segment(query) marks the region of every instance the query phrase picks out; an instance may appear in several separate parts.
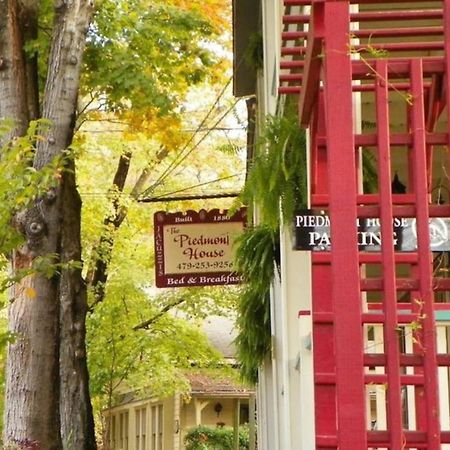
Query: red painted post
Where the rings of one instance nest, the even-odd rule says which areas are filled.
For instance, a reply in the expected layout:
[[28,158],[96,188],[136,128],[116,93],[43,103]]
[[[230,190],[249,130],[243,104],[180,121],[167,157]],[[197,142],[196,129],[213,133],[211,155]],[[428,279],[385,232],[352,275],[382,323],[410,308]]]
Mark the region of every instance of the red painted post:
[[[447,114],[447,130],[448,138],[447,145],[450,149],[450,114],[448,110],[450,106],[450,39],[450,0],[443,0],[443,11],[444,33],[444,41],[445,49],[444,56],[445,60],[446,72],[447,76],[444,77],[445,82],[445,86],[443,88],[446,94]],[[447,188],[450,188],[450,178],[447,178]],[[450,154],[447,161],[448,162],[448,166],[450,166]]]
[[325,28],[324,80],[328,158],[328,173],[332,250],[331,265],[332,297],[334,314],[337,418],[339,450],[367,449],[367,442],[363,349],[363,330],[361,320],[361,302],[357,240],[356,177],[352,95],[352,72],[349,51],[349,3],[344,1],[325,2]]
[[[425,432],[427,428],[427,412],[426,414],[427,407],[425,391],[425,387],[423,386],[416,386],[414,390],[415,415],[416,423],[416,429]],[[413,347],[413,353],[419,356],[421,364],[415,367],[414,368],[414,374],[421,376],[424,374],[423,361],[423,347],[421,343],[423,342],[423,334],[420,328],[416,327],[415,331],[412,331]],[[411,276],[415,279],[419,279],[420,275],[420,272],[417,264],[413,264],[411,268]],[[413,301],[411,307],[412,312],[417,316],[420,312],[420,307],[417,303]],[[420,298],[420,293],[417,291],[411,291],[411,299]]]
[[427,440],[428,450],[437,450],[441,449],[439,410],[438,378],[437,373],[435,316],[434,299],[432,280],[432,257],[430,247],[429,224],[429,209],[428,204],[429,200],[427,176],[425,130],[423,76],[423,68],[421,59],[412,59],[411,64],[411,93],[413,97],[411,109],[411,130],[413,138],[412,154],[416,205],[418,253],[419,257],[418,265],[420,289],[420,298],[416,299],[421,305],[422,315],[417,319],[422,325],[422,333],[424,350],[423,355],[424,362],[425,392],[427,411]]
[[[315,421],[317,441],[316,445],[317,450],[322,450],[320,437],[335,437],[337,433],[336,424],[336,389],[334,384],[323,385],[318,382],[318,374],[329,373],[334,373],[335,366],[334,355],[334,340],[333,323],[314,323],[313,330],[315,387],[314,397],[315,403]],[[318,102],[314,111],[310,132],[311,136],[311,150],[312,154],[311,175],[311,190],[313,194],[324,194],[328,193],[327,170],[327,149],[323,142],[319,143],[319,136],[325,136],[325,110],[323,93],[320,93]],[[321,264],[314,263],[312,269],[313,300],[312,304],[313,318],[318,314],[327,314],[332,315],[333,310],[331,292],[331,268],[329,262]]]
[[385,315],[385,320],[383,325],[384,349],[386,356],[387,390],[387,423],[390,436],[391,450],[403,450],[403,439],[402,408],[400,374],[400,359],[397,313],[396,270],[394,252],[393,225],[393,214],[391,184],[392,177],[391,172],[389,118],[389,109],[388,86],[389,80],[386,60],[379,60],[376,66],[376,71],[379,76],[376,82],[376,107],[378,150],[378,180],[380,201],[382,245],[383,299],[383,311]]

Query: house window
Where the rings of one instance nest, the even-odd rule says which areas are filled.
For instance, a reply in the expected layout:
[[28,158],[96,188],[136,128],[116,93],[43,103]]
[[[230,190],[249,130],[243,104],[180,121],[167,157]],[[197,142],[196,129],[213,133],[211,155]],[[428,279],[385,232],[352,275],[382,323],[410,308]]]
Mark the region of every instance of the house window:
[[129,424],[129,415],[128,411],[119,414],[119,446],[120,450],[129,450],[128,444],[129,428],[128,430]]
[[250,417],[249,410],[249,405],[247,404],[242,404],[242,403],[238,406],[240,406],[239,419],[239,424],[241,425],[248,424],[249,422],[249,415]]
[[146,445],[147,423],[146,425],[147,417],[147,408],[145,407],[136,410],[136,450],[146,450]]
[[153,405],[151,408],[151,443],[150,450],[163,450],[163,404]]

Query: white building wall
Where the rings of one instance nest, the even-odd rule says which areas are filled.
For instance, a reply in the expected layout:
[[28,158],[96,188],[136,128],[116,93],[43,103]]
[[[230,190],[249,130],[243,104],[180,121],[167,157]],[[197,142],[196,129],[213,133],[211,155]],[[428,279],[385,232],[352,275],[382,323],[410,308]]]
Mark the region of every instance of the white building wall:
[[273,382],[272,363],[271,358],[268,358],[264,364],[260,369],[259,376],[259,381],[257,389],[257,432],[258,450],[278,450],[278,428],[273,425],[277,423],[277,411],[276,402],[274,398]]
[[286,306],[283,301],[281,285],[278,279],[272,291],[271,314],[272,336],[272,360],[273,382],[273,389],[276,405],[276,425],[278,433],[278,439],[275,449],[291,449],[290,444],[289,391],[289,377],[286,363],[288,359],[287,330],[287,322]]
[[[266,114],[275,114],[277,107],[277,86],[279,59],[281,15],[280,11],[281,5],[278,1],[268,0],[262,0],[262,21],[264,68],[257,81],[258,116],[258,123],[261,124]],[[264,364],[260,369],[257,397],[258,435],[258,450],[285,450],[280,445],[280,441],[279,388],[278,366],[275,356],[278,345],[274,341],[274,352],[266,360]],[[279,317],[273,302],[271,306],[272,322],[272,335],[276,336],[277,327],[274,323],[277,319],[273,316]]]
[[282,234],[281,251],[281,284],[278,280],[272,291],[271,311],[272,327],[272,355],[260,373],[260,378],[258,411],[259,427],[258,442],[262,450],[311,450],[315,446],[314,421],[314,395],[312,345],[311,328],[311,315],[299,315],[299,311],[311,311],[311,266],[310,253],[291,251],[291,233],[287,230]]
[[[311,342],[311,317],[298,317],[299,310],[311,310],[311,283],[310,254],[291,251],[291,236],[287,231],[282,234],[281,250],[282,264],[281,279],[277,282],[272,291],[271,311],[272,315],[272,335],[273,351],[261,370],[258,391],[258,450],[311,450],[315,446],[314,439],[313,380]],[[258,104],[261,115],[276,114],[279,100],[278,96],[279,58],[283,8],[282,2],[270,0],[262,0],[262,19],[264,42],[264,70],[262,76],[258,81]]]
[[292,251],[291,237],[288,229],[283,236],[281,248],[282,274],[282,292],[280,305],[283,305],[285,321],[283,333],[283,345],[284,349],[283,364],[286,377],[284,390],[290,433],[289,432],[290,441],[285,448],[294,450],[309,450],[315,447],[314,420],[314,395],[312,345],[312,328],[311,315],[299,315],[300,311],[304,312],[311,311],[311,253],[305,252]]

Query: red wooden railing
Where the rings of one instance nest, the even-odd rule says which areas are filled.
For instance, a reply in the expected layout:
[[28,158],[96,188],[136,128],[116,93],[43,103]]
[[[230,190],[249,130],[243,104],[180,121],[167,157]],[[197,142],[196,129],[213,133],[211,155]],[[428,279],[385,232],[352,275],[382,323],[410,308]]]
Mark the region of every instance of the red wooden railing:
[[[429,217],[450,217],[449,199],[434,201],[432,194],[435,178],[436,147],[449,145],[449,123],[447,111],[450,100],[450,1],[402,1],[286,0],[279,93],[298,95],[300,125],[308,128],[310,134],[311,168],[311,207],[328,208],[331,222],[332,248],[329,253],[314,253],[313,258],[313,297],[312,304],[315,395],[316,449],[360,450],[376,448],[437,450],[450,441],[450,432],[442,430],[439,408],[438,366],[450,366],[450,355],[437,353],[435,311],[450,309],[450,303],[435,303],[436,291],[450,291],[450,281],[433,270],[433,255],[430,249]],[[358,250],[356,221],[358,217],[377,217],[381,219],[382,247],[379,253],[364,253]],[[417,223],[417,252],[401,253],[394,249],[392,222],[394,217],[415,218]],[[386,429],[370,430],[368,424],[367,387],[373,385],[386,387]],[[360,152],[364,146],[376,155],[378,179],[377,194],[361,193]],[[397,152],[405,152],[404,171],[408,186],[406,194],[392,194],[392,160]],[[371,353],[365,347],[365,329],[367,325],[383,326],[383,353]],[[402,396],[404,386],[414,386],[415,429],[409,429],[404,419],[405,407]],[[373,128],[362,132],[356,124],[358,101],[355,94],[367,95],[362,114],[374,120]],[[414,342],[413,351],[408,353],[399,345],[399,331],[404,325],[412,332]],[[443,188],[449,189],[449,160],[440,161]],[[372,301],[366,297],[368,292],[377,292],[380,300]],[[368,367],[384,367],[384,373],[371,373]],[[404,123],[404,130],[398,131],[391,125],[395,123]],[[368,276],[373,267],[378,271],[377,277]],[[393,103],[402,105],[393,112]],[[406,373],[406,366],[415,369]]]

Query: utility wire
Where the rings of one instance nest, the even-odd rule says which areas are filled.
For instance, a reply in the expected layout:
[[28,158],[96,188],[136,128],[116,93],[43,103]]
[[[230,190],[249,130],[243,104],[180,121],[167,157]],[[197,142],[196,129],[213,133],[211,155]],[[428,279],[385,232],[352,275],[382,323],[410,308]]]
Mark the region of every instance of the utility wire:
[[[206,132],[202,137],[182,158],[178,160],[176,164],[172,164],[171,170],[167,171],[167,169],[158,179],[153,185],[144,192],[148,192],[154,190],[158,186],[162,184],[165,180],[176,168],[180,166],[185,159],[194,151],[195,151],[202,142],[206,139],[210,132]],[[237,103],[240,99],[236,99],[231,106],[216,122],[216,124],[220,123],[234,108]]]
[[138,202],[146,203],[171,202],[177,201],[198,200],[214,199],[225,198],[236,198],[241,194],[238,192],[231,192],[229,193],[208,194],[198,195],[172,196],[170,197],[160,197],[152,198],[150,197],[138,200]]
[[[186,155],[182,156],[194,140],[197,135],[204,126],[206,122],[225,93],[228,87],[233,79],[232,75],[220,92],[218,96],[213,104],[188,141],[183,147],[180,151],[176,157],[160,176],[153,185],[146,189],[141,195],[146,195],[149,191],[153,190],[164,181],[171,172],[184,161],[189,154],[197,147],[198,147],[199,143],[196,144]],[[211,128],[215,128],[225,116],[224,116]],[[207,136],[210,132],[209,130],[206,135]],[[226,114],[230,113],[228,110]],[[206,138],[204,137],[200,142]]]
[[[220,181],[236,177],[242,175],[241,173],[237,173],[232,175],[224,177],[201,183],[177,190],[172,192],[161,194],[152,198],[163,198],[167,196],[171,196],[175,194],[199,187],[205,186],[207,185],[216,183]],[[90,196],[107,197],[111,194],[107,192],[80,192],[80,195],[85,196]],[[130,196],[130,193],[126,193],[122,192],[119,196]],[[147,198],[138,199],[138,202],[142,201],[145,202]]]
[[[191,133],[211,131],[245,131],[244,125],[239,127],[218,127],[214,128],[206,127],[199,129],[182,129],[181,132],[184,133]],[[80,130],[79,133],[92,134],[97,134],[120,133],[124,133],[127,129],[91,129],[87,130]]]
[[[233,178],[237,177],[241,175],[241,173],[237,173],[237,174],[232,175],[205,182],[180,189],[177,190],[172,192],[163,194],[153,197],[152,198],[156,199],[160,199],[165,197],[168,196],[172,196],[175,194],[189,190],[195,188],[215,183],[232,178]],[[145,197],[144,199],[140,199],[139,201],[144,200],[145,202]]]
[[[197,130],[201,132],[212,131],[243,131],[246,129],[243,125],[238,127],[221,127],[211,128],[206,127],[199,130]],[[194,129],[185,129],[181,131],[188,133],[191,133],[197,131]]]

